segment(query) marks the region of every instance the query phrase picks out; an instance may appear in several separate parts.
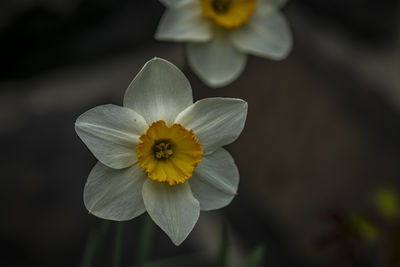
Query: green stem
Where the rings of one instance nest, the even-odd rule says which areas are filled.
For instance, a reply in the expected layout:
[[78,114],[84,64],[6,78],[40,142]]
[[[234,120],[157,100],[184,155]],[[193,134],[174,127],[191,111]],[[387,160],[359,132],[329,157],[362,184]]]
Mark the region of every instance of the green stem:
[[244,267],[260,267],[262,266],[265,252],[265,246],[263,245],[258,245],[253,251],[247,259],[245,265],[244,263]]
[[100,228],[96,231],[92,231],[89,236],[80,266],[83,267],[89,267],[93,266],[93,263],[96,255],[103,242],[104,242],[105,236],[108,230],[111,223],[112,222],[108,221],[105,220],[101,222]]
[[124,226],[125,226],[123,222],[117,222],[116,225],[116,232],[115,241],[114,252],[113,263],[113,267],[121,267],[122,250],[123,244]]
[[153,237],[154,233],[154,224],[148,214],[146,214],[143,221],[142,229],[140,238],[139,249],[137,255],[136,267],[144,267],[148,258],[151,247]]
[[226,223],[223,223],[222,226],[222,230],[220,247],[218,253],[217,258],[217,262],[216,266],[221,267],[226,267],[227,265],[227,260],[228,242],[228,229]]

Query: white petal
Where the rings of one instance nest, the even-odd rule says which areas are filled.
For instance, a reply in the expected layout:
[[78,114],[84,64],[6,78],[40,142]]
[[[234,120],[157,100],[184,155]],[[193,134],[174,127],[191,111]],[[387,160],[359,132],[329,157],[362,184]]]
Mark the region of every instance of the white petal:
[[181,244],[192,230],[198,219],[200,211],[200,206],[198,201],[193,196],[188,183],[171,186],[165,183],[160,183],[147,179],[143,187],[143,197],[146,209],[153,220],[171,239],[174,244],[177,245]]
[[130,109],[114,105],[104,105],[93,108],[82,114],[77,120],[75,124],[75,129],[78,135],[99,161],[112,168],[119,169],[129,167],[137,161],[136,151],[135,148],[138,144],[140,135],[146,132],[148,126],[142,117],[134,111]]
[[227,205],[231,202],[237,191],[239,180],[239,173],[232,157],[227,151],[221,148],[209,155],[204,156],[202,162],[195,168],[193,177],[191,177],[189,181],[193,195],[200,203],[201,210],[212,210],[221,208]]
[[186,3],[196,1],[198,0],[159,0],[164,6],[169,7],[173,7]]
[[187,4],[172,8],[166,10],[161,19],[156,33],[155,38],[159,40],[182,41],[206,41],[211,39],[212,35],[210,24],[204,17],[200,1],[194,1]]
[[134,110],[143,116],[149,125],[158,120],[164,120],[168,125],[173,122],[177,115],[181,111],[193,103],[192,90],[189,82],[182,72],[173,64],[163,59],[155,58],[147,62],[131,83],[126,92],[124,98],[124,106]]
[[203,151],[208,154],[223,146],[231,143],[238,138],[244,126],[247,114],[247,102],[240,99],[226,98],[207,98],[198,101],[179,114],[175,122],[184,126],[185,128],[193,130],[195,135],[199,140],[202,145]]
[[141,167],[136,164],[128,168],[121,170],[112,169],[98,162],[94,167],[89,175],[87,182],[84,189],[84,203],[89,212],[100,218],[119,221],[129,220],[138,216],[145,212],[145,209],[142,196],[142,189],[146,176]]
[[208,42],[196,43],[188,43],[186,47],[189,64],[193,70],[202,80],[206,84],[211,87],[221,87],[230,83],[240,76],[245,67],[247,59],[246,55],[235,48],[232,44],[227,33],[224,31],[215,31],[212,40]]
[[257,56],[264,57],[275,60],[281,60],[288,56],[292,48],[293,43],[290,29],[287,21],[283,15],[278,11],[274,11],[272,12],[266,12],[264,15],[256,14],[250,19],[248,23],[237,29],[231,34],[232,41],[239,50]]

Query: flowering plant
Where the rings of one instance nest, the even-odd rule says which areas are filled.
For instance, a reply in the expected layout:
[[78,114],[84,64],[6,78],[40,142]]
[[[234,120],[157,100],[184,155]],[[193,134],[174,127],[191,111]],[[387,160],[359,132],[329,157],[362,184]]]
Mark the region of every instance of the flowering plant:
[[292,36],[287,22],[284,16],[279,12],[279,8],[285,4],[286,0],[160,0],[167,8],[159,24],[155,37],[159,40],[180,41],[187,42],[186,51],[189,64],[195,73],[210,87],[219,87],[227,85],[237,78],[243,72],[247,59],[246,53],[275,60],[281,60],[288,55],[292,47]]
[[223,207],[230,203],[236,193],[239,180],[239,172],[230,154],[221,147],[231,143],[239,136],[244,126],[247,113],[247,103],[241,99],[223,98],[208,98],[193,103],[191,87],[187,79],[177,67],[163,59],[155,58],[148,62],[134,79],[126,91],[123,106],[109,105],[98,106],[82,114],[76,121],[75,128],[78,135],[99,161],[90,172],[84,191],[84,202],[87,209],[97,217],[119,221],[129,220],[143,214],[146,210],[154,222],[166,232],[176,246],[184,241],[193,228],[198,219],[200,210],[211,210]]

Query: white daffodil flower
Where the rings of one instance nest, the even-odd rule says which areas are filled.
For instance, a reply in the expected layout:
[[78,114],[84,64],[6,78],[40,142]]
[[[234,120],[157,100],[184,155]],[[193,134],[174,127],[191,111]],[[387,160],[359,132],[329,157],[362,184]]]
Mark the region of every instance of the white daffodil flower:
[[200,100],[193,104],[192,89],[187,79],[177,67],[163,59],[155,58],[147,63],[134,79],[125,93],[123,106],[109,105],[98,106],[82,114],[75,123],[76,132],[99,161],[91,171],[84,189],[84,203],[89,212],[100,218],[119,221],[129,220],[138,216],[147,211],[152,219],[171,239],[176,246],[184,241],[193,228],[198,219],[200,210],[214,210],[228,205],[236,194],[239,180],[238,170],[231,155],[221,147],[231,143],[239,136],[244,126],[247,113],[247,103],[241,99],[223,98],[209,98]]
[[247,59],[246,53],[275,60],[282,60],[288,55],[292,48],[292,35],[288,24],[284,16],[279,12],[279,8],[285,4],[287,0],[160,0],[167,8],[159,24],[155,37],[159,40],[187,42],[186,51],[189,65],[198,76],[210,87],[219,87],[227,85],[237,78],[244,70]]

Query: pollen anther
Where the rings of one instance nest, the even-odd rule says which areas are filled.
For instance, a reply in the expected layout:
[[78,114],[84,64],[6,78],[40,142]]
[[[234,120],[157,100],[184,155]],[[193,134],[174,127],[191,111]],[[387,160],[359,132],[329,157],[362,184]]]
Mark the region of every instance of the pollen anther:
[[172,144],[167,140],[161,140],[157,142],[156,143],[153,148],[154,154],[154,155],[156,158],[161,160],[170,158],[173,154]]
[[212,7],[216,13],[226,13],[229,9],[231,2],[231,0],[213,0],[212,3]]

